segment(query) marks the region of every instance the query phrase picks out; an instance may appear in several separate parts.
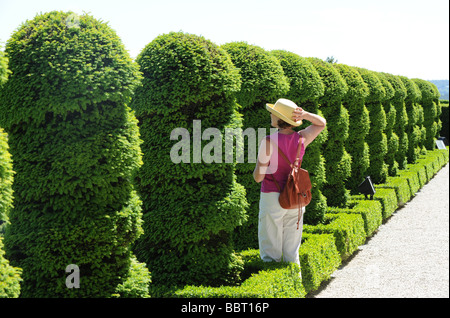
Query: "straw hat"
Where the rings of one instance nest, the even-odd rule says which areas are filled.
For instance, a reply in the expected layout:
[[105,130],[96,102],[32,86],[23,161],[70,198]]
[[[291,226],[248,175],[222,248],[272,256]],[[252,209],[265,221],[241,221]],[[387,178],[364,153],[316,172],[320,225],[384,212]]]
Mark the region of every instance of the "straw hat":
[[302,123],[302,121],[293,121],[292,116],[293,111],[298,107],[295,103],[287,99],[278,99],[275,104],[266,104],[266,109],[273,114],[284,121],[293,126],[300,126]]

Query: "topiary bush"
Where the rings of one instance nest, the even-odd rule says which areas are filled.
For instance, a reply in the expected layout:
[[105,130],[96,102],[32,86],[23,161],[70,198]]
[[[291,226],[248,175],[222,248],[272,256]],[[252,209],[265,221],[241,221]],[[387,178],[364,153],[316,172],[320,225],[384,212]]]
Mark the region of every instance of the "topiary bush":
[[[258,133],[258,140],[272,133],[271,128],[270,114],[265,107],[265,103],[274,103],[278,98],[285,97],[289,89],[289,81],[284,72],[282,67],[277,59],[263,48],[243,42],[231,42],[221,46],[228,53],[235,67],[239,69],[242,81],[241,89],[236,94],[237,102],[242,107],[238,110],[242,115],[242,130],[251,129],[255,131],[261,129],[266,132],[262,134]],[[261,185],[255,182],[252,174],[256,161],[256,152],[249,155],[249,143],[254,141],[244,139],[244,156],[247,160],[238,164],[236,168],[237,181],[246,188],[249,207],[247,211],[248,219],[246,223],[237,228],[233,236],[237,248],[242,249],[249,248],[258,248],[258,222],[260,193]],[[259,147],[260,140],[255,141]]]
[[345,207],[349,198],[349,193],[344,184],[351,174],[351,157],[345,149],[345,144],[348,137],[349,125],[349,112],[342,106],[342,101],[349,88],[337,69],[330,64],[317,58],[308,58],[320,75],[325,87],[324,95],[319,98],[319,107],[327,121],[328,133],[328,139],[323,145],[322,152],[325,159],[326,181],[323,187],[323,193],[327,200],[327,205]]
[[[225,128],[239,128],[241,123],[236,113],[237,107],[235,96],[241,86],[239,74],[225,51],[210,41],[200,36],[179,32],[171,32],[157,37],[143,49],[136,59],[141,68],[144,78],[133,99],[132,106],[139,121],[143,141],[143,167],[135,179],[143,204],[144,233],[134,248],[139,259],[146,262],[152,274],[152,286],[183,286],[187,284],[216,286],[237,281],[243,264],[239,257],[234,253],[231,236],[234,229],[245,221],[247,204],[245,188],[235,181],[235,163],[225,163],[223,151]],[[209,154],[218,151],[218,155],[211,163]],[[214,133],[209,133],[208,128],[214,128]],[[207,150],[212,143],[217,146]]]
[[[5,234],[6,253],[12,265],[23,268],[22,297],[104,297],[117,296],[119,286],[133,276],[131,244],[142,233],[141,203],[133,187],[132,178],[141,164],[140,138],[136,119],[127,105],[140,78],[137,66],[133,63],[116,33],[107,25],[86,14],[81,17],[71,12],[52,12],[39,15],[20,26],[7,43],[6,52],[10,60],[11,77],[0,92],[0,124],[7,130],[16,174],[13,187],[16,202],[10,213],[10,223]],[[73,264],[79,267],[80,288],[68,288],[66,267]]]
[[386,73],[376,73],[376,74],[380,80],[385,90],[386,94],[382,101],[382,103],[386,116],[386,125],[384,130],[387,140],[387,149],[384,160],[387,166],[388,171],[388,175],[393,176],[397,175],[398,167],[398,162],[394,159],[399,147],[399,138],[394,131],[394,126],[396,122],[396,110],[392,102],[393,97],[394,99],[395,91],[391,84],[387,78]]
[[419,128],[420,110],[421,106],[417,103],[421,98],[421,92],[419,88],[415,82],[408,78],[404,76],[399,76],[405,87],[406,91],[405,103],[406,115],[408,119],[404,129],[405,132],[408,137],[408,147],[406,151],[406,155],[407,163],[415,163],[420,154],[420,149],[419,145],[421,138],[422,133],[420,127]]
[[[289,81],[290,88],[286,95],[287,98],[293,101],[299,106],[310,112],[322,115],[319,107],[318,100],[324,93],[324,86],[319,74],[308,60],[293,53],[285,51],[278,50],[271,52],[280,62],[285,74]],[[327,129],[326,126],[323,132],[308,146],[307,151],[302,163],[302,167],[308,170],[310,174],[312,185],[312,199],[307,208],[308,213],[304,214],[304,224],[317,224],[323,221],[325,215],[327,204],[325,196],[322,193],[322,187],[326,180],[325,173],[325,160],[322,154],[321,148],[327,137]],[[309,123],[305,120],[303,124],[295,130],[299,130],[305,128]]]
[[386,115],[381,101],[386,98],[386,91],[378,76],[372,71],[361,68],[357,68],[367,86],[368,85],[370,93],[366,100],[366,106],[369,112],[370,123],[370,128],[369,133],[366,138],[366,141],[369,146],[369,151],[370,165],[366,172],[367,175],[371,176],[371,180],[375,183],[384,183],[388,175],[388,167],[384,160],[387,152],[387,138],[384,132],[386,125]]
[[[391,99],[391,104],[395,109],[396,113],[395,124],[394,122],[393,132],[398,138],[398,148],[394,155],[394,161],[398,164],[398,168],[402,170],[406,169],[407,163],[407,152],[408,148],[409,140],[408,136],[405,130],[407,126],[408,122],[408,115],[406,110],[405,99],[407,95],[407,90],[403,82],[400,77],[387,73],[383,74],[392,86],[394,90],[394,95]],[[393,170],[391,175],[395,175]]]
[[427,150],[433,150],[435,147],[436,134],[437,136],[439,132],[439,119],[440,109],[435,101],[438,101],[439,96],[439,92],[435,89],[435,85],[428,81],[420,79],[411,79],[416,83],[419,88],[421,92],[421,96],[420,103],[423,108],[423,125],[426,131],[425,138],[423,145]]
[[346,82],[348,87],[348,91],[343,98],[343,105],[347,110],[349,114],[349,126],[350,126],[348,138],[346,141],[345,147],[352,158],[351,167],[351,175],[346,184],[346,188],[350,190],[352,194],[359,193],[358,186],[366,177],[366,172],[369,166],[369,147],[365,140],[370,128],[369,112],[365,106],[365,100],[369,94],[369,89],[359,73],[355,68],[342,64],[332,64],[339,72]]

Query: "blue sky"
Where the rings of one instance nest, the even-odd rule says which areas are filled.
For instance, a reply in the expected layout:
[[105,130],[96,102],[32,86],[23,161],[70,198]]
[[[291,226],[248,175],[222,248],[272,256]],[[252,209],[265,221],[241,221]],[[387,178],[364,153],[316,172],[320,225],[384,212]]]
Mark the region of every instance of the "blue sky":
[[428,80],[449,79],[449,0],[258,0],[104,0],[0,0],[0,42],[6,42],[14,31],[25,21],[33,19],[37,14],[54,10],[73,11],[80,14],[86,12],[108,23],[120,36],[131,56],[135,57],[143,48],[157,36],[172,31],[180,31],[201,35],[219,45],[235,41],[243,41],[260,46],[267,50],[284,49],[305,57],[313,56],[323,59],[333,55],[340,63],[362,67],[372,70]]

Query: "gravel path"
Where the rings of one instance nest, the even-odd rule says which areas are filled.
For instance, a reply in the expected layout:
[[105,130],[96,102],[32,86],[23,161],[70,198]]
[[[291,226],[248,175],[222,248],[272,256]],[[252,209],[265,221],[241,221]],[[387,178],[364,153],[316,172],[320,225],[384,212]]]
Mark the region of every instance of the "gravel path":
[[417,193],[415,197],[404,206],[396,211],[388,221],[380,226],[377,233],[372,237],[346,262],[334,273],[329,281],[310,297],[320,298],[449,298],[449,163],[439,171],[437,175]]

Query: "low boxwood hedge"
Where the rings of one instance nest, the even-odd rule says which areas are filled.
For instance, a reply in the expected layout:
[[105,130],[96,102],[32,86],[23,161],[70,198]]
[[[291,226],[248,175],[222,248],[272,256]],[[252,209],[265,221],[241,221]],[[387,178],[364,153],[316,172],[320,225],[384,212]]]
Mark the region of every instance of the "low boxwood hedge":
[[340,214],[327,213],[325,216],[325,223],[313,226],[304,224],[304,233],[329,234],[333,234],[335,238],[335,243],[343,261],[346,259],[358,249],[358,246],[364,243],[366,236],[364,228],[364,222],[362,216],[358,214],[338,213]]

